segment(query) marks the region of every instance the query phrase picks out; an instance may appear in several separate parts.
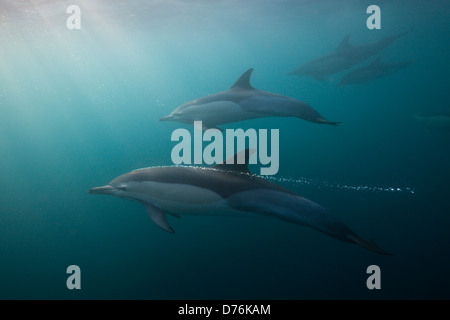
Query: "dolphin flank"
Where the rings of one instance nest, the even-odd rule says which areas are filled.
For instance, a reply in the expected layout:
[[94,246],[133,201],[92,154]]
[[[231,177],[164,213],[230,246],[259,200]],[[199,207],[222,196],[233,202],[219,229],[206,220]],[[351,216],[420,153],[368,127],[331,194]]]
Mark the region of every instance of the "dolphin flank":
[[335,51],[329,54],[310,61],[291,72],[287,75],[299,75],[310,76],[320,80],[326,80],[326,76],[345,70],[353,66],[378,53],[397,39],[410,31],[401,34],[385,37],[375,42],[356,46],[349,45],[349,34],[343,39]]
[[213,128],[217,128],[217,125],[258,118],[267,117],[295,117],[312,122],[322,124],[336,125],[340,123],[327,120],[311,107],[302,101],[292,98],[256,89],[251,86],[250,81],[250,77],[253,69],[249,69],[240,77],[230,89],[193,100],[180,106],[167,116],[161,118],[160,121],[173,121],[192,124],[195,121],[202,121],[204,129]]
[[[151,219],[159,226],[170,233],[174,232],[167,219],[166,215],[171,215],[177,217],[181,215],[208,215],[272,217],[288,222],[311,228],[343,241],[357,244],[368,250],[383,254],[388,254],[372,242],[361,238],[336,217],[319,205],[259,176],[252,174],[248,169],[247,164],[251,151],[246,150],[234,155],[236,164],[228,164],[229,161],[209,167],[175,166],[150,167],[132,171],[115,178],[107,185],[90,189],[89,194],[105,194],[136,201],[144,205]],[[245,164],[237,163],[240,158],[245,158]]]

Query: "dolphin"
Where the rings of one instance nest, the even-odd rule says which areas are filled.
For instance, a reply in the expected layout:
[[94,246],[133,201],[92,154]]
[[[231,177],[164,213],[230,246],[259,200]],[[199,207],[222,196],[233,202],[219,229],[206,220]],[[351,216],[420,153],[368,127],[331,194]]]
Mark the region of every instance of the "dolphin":
[[407,61],[392,63],[388,63],[382,62],[380,57],[379,57],[368,65],[354,70],[345,75],[340,81],[337,85],[338,86],[353,84],[363,84],[375,79],[386,76],[393,73],[401,70],[413,64],[413,61]]
[[382,250],[373,242],[362,238],[356,234],[340,220],[320,205],[259,176],[251,173],[247,166],[249,157],[255,151],[248,149],[234,155],[234,164],[230,164],[229,158],[223,163],[208,167],[186,166],[163,166],[138,169],[119,176],[104,186],[92,188],[88,192],[92,194],[104,194],[136,201],[144,205],[152,221],[167,232],[175,233],[167,219],[167,215],[178,217],[182,215],[248,216],[259,217],[273,217],[291,223],[312,228],[340,240],[350,243],[355,243],[371,251],[383,254],[389,254]]
[[350,36],[348,35],[343,39],[335,51],[331,53],[308,62],[288,74],[289,75],[298,75],[311,76],[320,80],[326,80],[326,76],[345,70],[353,66],[378,53],[400,37],[409,32],[410,31],[395,35],[394,35],[383,38],[375,42],[356,46],[350,45],[349,40]]
[[430,112],[420,112],[413,115],[414,118],[421,123],[430,128],[450,130],[450,109],[438,111]]
[[186,103],[180,106],[167,116],[161,118],[160,121],[173,121],[185,123],[192,123],[195,121],[202,121],[203,130],[210,128],[217,128],[217,125],[258,118],[275,116],[282,117],[297,117],[312,122],[322,124],[337,125],[341,122],[332,122],[327,120],[311,107],[307,104],[299,100],[285,96],[264,91],[253,88],[250,83],[250,78],[253,68],[251,68],[244,73],[228,90],[202,97]]

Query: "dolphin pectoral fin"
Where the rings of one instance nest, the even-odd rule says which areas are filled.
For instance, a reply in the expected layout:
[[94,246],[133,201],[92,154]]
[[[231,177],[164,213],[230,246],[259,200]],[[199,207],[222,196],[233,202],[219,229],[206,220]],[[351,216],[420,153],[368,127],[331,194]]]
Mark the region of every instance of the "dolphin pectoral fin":
[[177,214],[171,213],[169,213],[170,215],[179,219],[181,219],[181,216]]
[[146,209],[149,215],[153,222],[159,226],[166,231],[171,232],[169,233],[174,233],[174,231],[167,221],[166,216],[166,214],[160,209],[152,205],[148,204],[146,204]]
[[343,122],[339,122],[324,120],[321,121],[318,122],[318,123],[331,125],[338,126]]

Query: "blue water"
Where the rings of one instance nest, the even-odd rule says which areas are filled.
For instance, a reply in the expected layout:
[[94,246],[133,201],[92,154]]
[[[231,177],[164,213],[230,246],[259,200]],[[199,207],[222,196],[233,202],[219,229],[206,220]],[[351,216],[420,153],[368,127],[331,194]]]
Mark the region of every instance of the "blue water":
[[[0,299],[450,299],[450,217],[449,192],[450,130],[426,125],[413,117],[416,113],[449,109],[449,1],[441,1],[227,1],[83,1],[16,1],[0,5]],[[305,101],[330,121],[343,121],[340,127],[320,125],[293,118],[266,118],[225,125],[224,128],[280,128],[280,167],[275,182],[324,206],[364,237],[371,238],[394,256],[382,256],[309,229],[273,219],[185,216],[181,219],[168,218],[176,233],[168,234],[151,221],[142,205],[117,198],[87,194],[89,188],[106,184],[118,175],[147,166],[171,165],[171,132],[180,127],[191,129],[189,125],[157,121],[184,102],[229,88],[244,71],[253,67],[252,86]],[[333,51],[348,33],[352,44],[364,44],[408,30],[412,31],[382,51],[381,56],[390,61],[418,60],[413,66],[365,85],[334,86],[345,72],[333,75],[326,82],[303,76],[286,76],[287,72],[310,60]],[[366,29],[366,7],[378,3],[382,17],[382,30]],[[66,8],[73,3],[81,8],[81,30],[66,29]],[[81,290],[66,289],[66,267],[75,264],[81,268]],[[381,290],[368,290],[366,268],[373,263],[381,268]]]

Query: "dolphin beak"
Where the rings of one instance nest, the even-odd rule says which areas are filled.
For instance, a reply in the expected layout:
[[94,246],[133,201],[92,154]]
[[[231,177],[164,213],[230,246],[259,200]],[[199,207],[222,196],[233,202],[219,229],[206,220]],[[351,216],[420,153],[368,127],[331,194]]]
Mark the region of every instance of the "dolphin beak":
[[92,188],[88,190],[88,193],[91,194],[111,194],[112,192],[112,191],[116,190],[116,188],[110,185],[104,185],[106,186],[96,187]]
[[173,117],[174,116],[170,114],[170,115],[160,118],[160,121],[171,121]]

